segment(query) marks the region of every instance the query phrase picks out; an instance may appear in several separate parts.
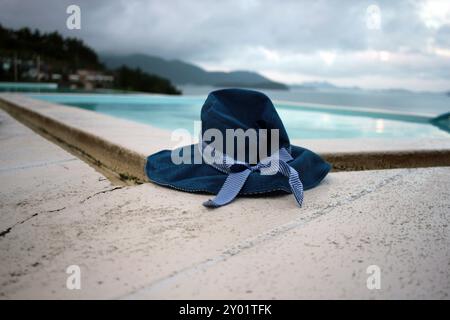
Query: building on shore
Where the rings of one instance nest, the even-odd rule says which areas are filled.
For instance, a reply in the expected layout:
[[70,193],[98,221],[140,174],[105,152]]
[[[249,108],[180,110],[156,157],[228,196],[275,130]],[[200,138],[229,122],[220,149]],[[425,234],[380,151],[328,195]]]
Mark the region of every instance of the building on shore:
[[12,56],[0,56],[0,81],[9,82],[52,82],[57,83],[59,87],[75,89],[93,90],[99,88],[113,88],[114,76],[101,70],[85,69],[68,70],[62,66],[48,63],[37,56],[33,59],[22,59],[16,55]]

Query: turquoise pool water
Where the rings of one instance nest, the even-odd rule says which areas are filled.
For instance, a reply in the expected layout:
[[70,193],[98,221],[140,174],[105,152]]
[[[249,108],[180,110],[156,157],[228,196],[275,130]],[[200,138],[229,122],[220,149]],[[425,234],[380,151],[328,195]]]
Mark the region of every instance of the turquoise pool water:
[[[330,108],[286,103],[275,103],[276,108],[285,125],[291,139],[323,139],[346,138],[432,138],[444,137],[450,138],[448,133],[429,123],[429,118],[421,116],[392,114],[387,112],[375,112],[365,109]],[[133,94],[126,95],[122,94],[30,94],[31,97],[47,101],[90,110],[120,118],[131,120],[170,130],[181,128],[188,129],[192,134],[194,127],[194,121],[200,121],[200,110],[206,96],[165,96]]]

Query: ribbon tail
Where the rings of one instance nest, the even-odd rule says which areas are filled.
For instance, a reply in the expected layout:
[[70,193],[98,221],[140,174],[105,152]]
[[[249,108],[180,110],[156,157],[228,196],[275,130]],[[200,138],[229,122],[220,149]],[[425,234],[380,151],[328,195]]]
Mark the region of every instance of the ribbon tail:
[[228,204],[233,201],[238,194],[244,185],[247,179],[251,172],[249,168],[240,172],[230,173],[227,177],[225,181],[218,194],[214,198],[207,201],[202,204],[206,207],[215,208]]
[[302,206],[304,196],[303,193],[303,185],[300,179],[297,171],[293,168],[289,166],[289,182],[291,189],[292,192],[297,202],[300,207]]
[[284,161],[279,161],[279,172],[281,173],[288,178],[290,187],[293,194],[299,206],[301,207],[303,202],[303,185],[300,179],[297,171]]

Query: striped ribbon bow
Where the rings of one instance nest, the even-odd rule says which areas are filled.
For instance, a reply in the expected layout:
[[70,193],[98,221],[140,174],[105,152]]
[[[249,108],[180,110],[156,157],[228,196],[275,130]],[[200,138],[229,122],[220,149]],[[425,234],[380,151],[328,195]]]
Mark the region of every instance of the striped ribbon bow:
[[299,177],[298,172],[287,163],[293,159],[289,152],[284,147],[270,156],[262,160],[258,164],[251,166],[250,164],[240,161],[234,159],[209,146],[203,142],[203,150],[202,154],[205,161],[207,163],[216,169],[228,175],[218,194],[214,198],[202,203],[205,207],[216,208],[232,202],[239,193],[251,172],[258,171],[262,174],[267,175],[273,175],[279,172],[289,179],[289,184],[292,192],[299,206],[302,207],[303,197],[303,185]]

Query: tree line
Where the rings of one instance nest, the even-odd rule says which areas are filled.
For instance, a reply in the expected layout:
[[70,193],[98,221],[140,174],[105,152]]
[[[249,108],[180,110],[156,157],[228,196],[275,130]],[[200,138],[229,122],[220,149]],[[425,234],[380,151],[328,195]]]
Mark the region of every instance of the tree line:
[[[172,94],[178,94],[182,93],[168,80],[158,76],[146,73],[138,69],[132,69],[125,66],[109,71],[100,61],[96,52],[79,39],[70,37],[64,37],[56,31],[47,33],[25,28],[14,30],[6,28],[0,24],[0,77],[0,81],[32,81],[23,71],[35,66],[35,60],[39,57],[39,69],[49,74],[59,74],[63,77],[58,83],[63,86],[67,85],[69,75],[77,72],[77,70],[84,69],[101,72],[114,76],[113,89]],[[19,73],[17,71],[17,65],[13,66],[17,61],[21,61]]]

